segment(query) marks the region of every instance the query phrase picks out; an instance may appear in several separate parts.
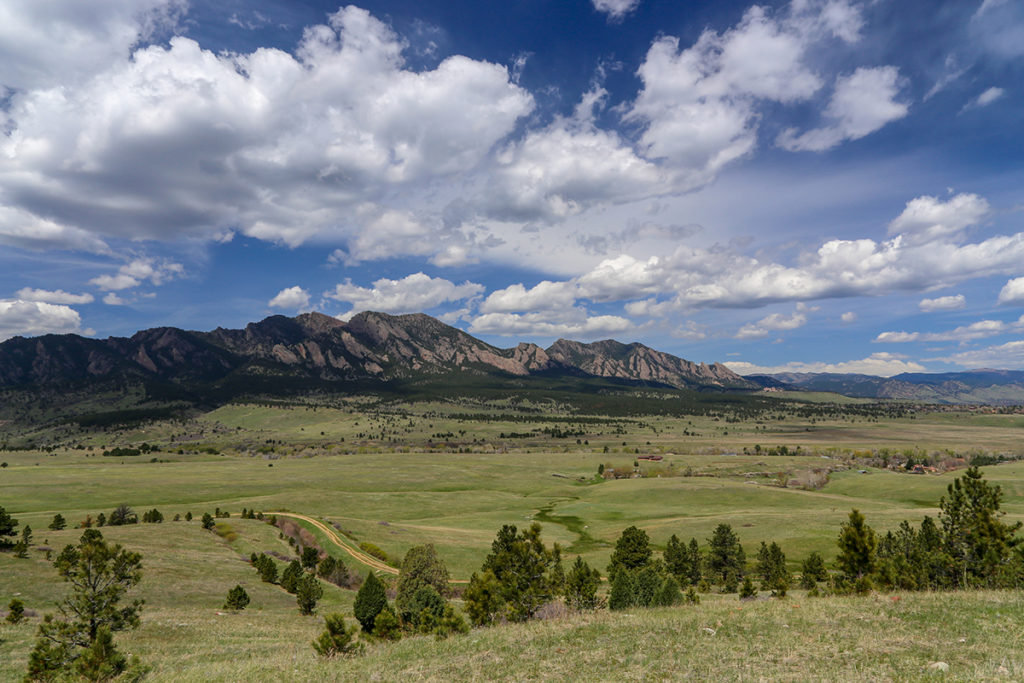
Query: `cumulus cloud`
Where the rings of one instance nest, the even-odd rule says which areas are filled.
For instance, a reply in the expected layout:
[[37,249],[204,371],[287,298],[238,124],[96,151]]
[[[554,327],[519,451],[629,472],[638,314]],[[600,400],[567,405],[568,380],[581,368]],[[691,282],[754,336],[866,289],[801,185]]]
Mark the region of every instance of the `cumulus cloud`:
[[806,312],[811,309],[801,304],[792,314],[786,315],[779,313],[773,313],[754,323],[749,323],[741,327],[734,337],[738,339],[748,339],[763,338],[776,331],[786,331],[800,328],[806,324],[807,320]]
[[120,296],[114,291],[109,291],[102,299],[103,303],[112,306],[121,306],[128,305],[131,301]]
[[976,225],[989,215],[990,209],[988,202],[977,195],[961,193],[944,202],[934,196],[921,196],[908,202],[903,212],[889,224],[889,234],[903,235],[905,240],[917,242],[926,242],[938,239],[959,239],[966,228]]
[[480,305],[479,310],[483,313],[506,313],[518,311],[541,311],[566,309],[573,305],[578,295],[577,289],[572,283],[543,281],[528,290],[521,284],[514,284],[503,289],[492,292]]
[[858,317],[855,312],[850,311],[848,312],[844,312],[840,317],[842,324],[850,324],[856,321]]
[[279,308],[291,310],[308,310],[310,303],[310,297],[308,292],[299,286],[292,287],[283,289],[268,302],[268,306],[275,308]]
[[860,139],[905,116],[909,110],[908,104],[897,101],[901,87],[898,69],[892,66],[870,68],[860,67],[848,76],[838,78],[831,100],[825,111],[825,117],[830,120],[829,125],[799,134],[796,129],[789,129],[780,134],[777,143],[780,147],[792,151],[826,151],[845,141]]
[[148,281],[157,286],[184,274],[184,268],[181,264],[169,261],[159,261],[149,258],[137,258],[120,267],[116,274],[103,274],[88,281],[103,291],[118,291],[137,287],[144,281]]
[[1024,369],[1024,341],[1017,340],[1005,343],[1000,345],[956,353],[945,357],[934,359],[971,368]]
[[466,300],[481,294],[485,290],[482,285],[468,281],[458,285],[444,278],[432,278],[421,272],[417,272],[398,280],[384,278],[374,281],[371,288],[357,286],[348,279],[323,295],[328,298],[352,304],[353,312],[367,310],[389,313],[401,313],[420,312],[447,302]]
[[1024,305],[1024,277],[1020,277],[1009,280],[1000,291],[998,298],[998,303],[1005,305]]
[[592,0],[595,10],[603,13],[607,15],[610,21],[620,20],[633,11],[639,6],[641,0]]
[[958,341],[962,342],[984,338],[1011,332],[1024,331],[1024,315],[1019,320],[1008,322],[993,320],[982,320],[950,330],[941,332],[915,332],[893,331],[880,333],[873,341],[881,343],[932,342]]
[[[330,16],[327,25],[307,27],[294,55],[268,47],[246,54],[215,54],[182,36],[130,52],[121,47],[122,59],[105,58],[106,68],[87,79],[17,91],[7,105],[5,124],[11,133],[0,140],[0,206],[102,237],[170,238],[182,235],[214,236],[234,228],[248,235],[295,245],[314,236],[348,237],[365,226],[351,225],[343,218],[368,198],[393,188],[473,169],[533,106],[531,95],[511,82],[505,67],[456,55],[443,60],[435,70],[416,72],[404,67],[402,40],[386,25],[361,9],[349,6]],[[15,217],[0,216],[0,234],[16,231]]]
[[774,18],[761,7],[750,8],[737,26],[721,34],[707,29],[692,48],[680,49],[679,39],[669,36],[660,38],[653,43],[638,73],[644,86],[625,119],[645,126],[639,147],[647,158],[660,158],[677,170],[677,186],[685,190],[709,182],[726,164],[750,153],[756,144],[756,101],[796,102],[809,99],[821,86],[821,79],[803,61],[810,39],[798,29],[800,24]]
[[78,312],[68,306],[36,301],[12,300],[0,300],[0,340],[20,335],[62,334],[81,332],[81,318]]
[[34,302],[42,302],[54,304],[85,304],[92,303],[94,299],[93,295],[88,293],[76,294],[69,293],[59,289],[54,291],[25,287],[18,291],[15,296],[20,300]]
[[622,317],[610,315],[589,316],[581,309],[574,309],[555,316],[548,312],[516,314],[510,313],[487,313],[474,318],[469,328],[469,332],[475,334],[490,334],[513,337],[531,336],[538,337],[569,337],[577,339],[586,339],[624,332],[635,327],[632,322]]
[[964,295],[957,295],[945,296],[932,299],[927,298],[923,299],[919,302],[919,307],[922,312],[929,312],[955,310],[963,309],[966,305],[966,300]]
[[905,360],[904,356],[883,352],[871,354],[868,358],[835,363],[819,362],[794,362],[773,366],[765,366],[743,361],[725,361],[725,365],[735,372],[742,375],[792,373],[841,373],[864,374],[885,377],[889,377],[906,372],[922,372],[926,370],[924,366],[914,361]]

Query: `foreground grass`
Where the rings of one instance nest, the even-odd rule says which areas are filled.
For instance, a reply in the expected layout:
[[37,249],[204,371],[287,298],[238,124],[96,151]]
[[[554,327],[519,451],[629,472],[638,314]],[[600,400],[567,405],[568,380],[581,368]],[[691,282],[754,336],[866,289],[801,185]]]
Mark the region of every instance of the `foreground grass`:
[[[738,601],[735,596],[706,596],[700,606],[573,615],[547,621],[477,630],[443,641],[418,636],[395,643],[370,643],[362,657],[324,661],[317,658],[309,644],[322,627],[322,619],[266,609],[227,616],[166,607],[148,611],[142,629],[123,637],[123,646],[153,666],[150,681],[275,681],[375,680],[384,681],[568,680],[619,681],[644,680],[926,680],[936,678],[970,681],[1024,679],[1024,656],[1017,647],[1024,636],[1024,596],[1019,592],[976,592],[953,594],[911,594],[809,599],[795,595],[785,600]],[[13,681],[27,656],[29,628],[7,626],[0,629],[6,663],[0,665],[0,678]],[[944,675],[929,666],[941,660],[950,666]]]

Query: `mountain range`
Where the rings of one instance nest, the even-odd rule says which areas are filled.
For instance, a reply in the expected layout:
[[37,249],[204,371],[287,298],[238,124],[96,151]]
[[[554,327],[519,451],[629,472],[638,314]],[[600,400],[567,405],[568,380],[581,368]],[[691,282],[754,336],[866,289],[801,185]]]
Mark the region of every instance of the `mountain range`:
[[273,316],[239,329],[219,328],[206,333],[163,327],[143,330],[128,338],[89,339],[78,335],[48,335],[31,338],[15,337],[0,344],[0,387],[48,387],[111,380],[140,380],[181,385],[235,381],[244,378],[306,379],[338,384],[365,380],[382,381],[457,374],[517,376],[544,375],[569,375],[629,380],[686,389],[748,390],[761,388],[720,364],[698,364],[637,344],[624,344],[609,340],[588,344],[561,339],[546,349],[525,342],[509,349],[495,347],[425,314],[395,315],[363,311],[346,322],[316,312],[293,317]]
[[99,386],[145,385],[150,395],[163,393],[167,398],[213,394],[226,398],[248,393],[268,394],[311,387],[338,391],[420,380],[455,382],[467,379],[543,377],[599,378],[605,380],[702,391],[755,392],[763,389],[832,392],[854,397],[944,403],[1024,403],[1024,371],[984,370],[940,374],[908,373],[888,378],[857,374],[804,373],[740,376],[721,363],[697,363],[638,344],[606,340],[589,343],[560,339],[547,348],[525,342],[511,348],[498,348],[425,314],[392,315],[364,311],[345,321],[318,313],[307,313],[294,317],[272,316],[241,329],[218,328],[207,333],[164,327],[143,330],[127,338],[93,339],[71,334],[9,339],[0,344],[0,389],[64,389],[80,391]]

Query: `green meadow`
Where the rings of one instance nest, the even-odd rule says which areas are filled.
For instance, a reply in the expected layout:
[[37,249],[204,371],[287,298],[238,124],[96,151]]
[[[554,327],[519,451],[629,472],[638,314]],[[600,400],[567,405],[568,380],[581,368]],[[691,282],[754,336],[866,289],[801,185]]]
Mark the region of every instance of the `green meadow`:
[[[370,542],[398,559],[414,544],[433,543],[456,581],[477,571],[501,525],[542,523],[544,538],[604,571],[615,540],[626,526],[637,525],[661,548],[672,534],[704,544],[716,525],[726,521],[736,530],[750,557],[761,541],[778,541],[793,571],[812,550],[834,558],[839,526],[856,507],[878,531],[937,514],[938,501],[959,471],[918,475],[883,468],[883,461],[911,457],[937,462],[983,454],[1013,458],[1024,454],[1024,416],[969,412],[918,412],[906,418],[850,414],[804,417],[782,410],[740,420],[725,415],[602,417],[586,420],[567,413],[515,413],[498,406],[352,404],[338,407],[231,405],[191,420],[89,430],[5,426],[4,438],[51,439],[46,449],[0,452],[0,505],[35,532],[34,546],[25,560],[0,552],[0,611],[15,596],[34,614],[26,625],[0,625],[0,680],[14,680],[23,670],[36,625],[65,589],[44,555],[78,539],[78,522],[126,502],[138,513],[157,507],[164,523],[103,528],[104,537],[143,554],[144,579],[135,592],[147,601],[140,630],[119,635],[118,642],[153,666],[152,680],[548,679],[638,680],[701,677],[736,679],[909,679],[931,676],[927,664],[940,659],[952,665],[947,675],[962,680],[1021,679],[1024,661],[1012,646],[1024,633],[1024,603],[1019,592],[806,599],[797,590],[785,601],[736,602],[736,596],[705,595],[699,607],[558,616],[545,622],[488,629],[442,641],[418,636],[395,644],[372,644],[362,657],[349,661],[318,662],[309,643],[322,627],[322,617],[300,617],[292,595],[259,580],[246,558],[255,551],[295,554],[274,528],[257,520],[239,519],[241,508],[301,513],[331,524],[351,546]],[[1008,520],[1024,520],[1024,462],[1010,462],[983,468],[987,480],[1002,486]],[[317,613],[350,612],[355,592],[327,585]],[[237,583],[245,586],[253,602],[238,614],[221,611],[226,591]],[[361,574],[368,569],[307,524],[322,546]],[[218,507],[233,514],[215,532],[201,530],[199,516]],[[146,443],[157,448],[139,456],[104,457],[101,451]],[[784,485],[815,471],[822,481],[804,488]],[[56,512],[70,522],[63,532],[46,529]],[[600,465],[624,478],[597,476]],[[958,628],[943,628],[954,610]],[[188,512],[196,517],[190,522],[171,520]]]

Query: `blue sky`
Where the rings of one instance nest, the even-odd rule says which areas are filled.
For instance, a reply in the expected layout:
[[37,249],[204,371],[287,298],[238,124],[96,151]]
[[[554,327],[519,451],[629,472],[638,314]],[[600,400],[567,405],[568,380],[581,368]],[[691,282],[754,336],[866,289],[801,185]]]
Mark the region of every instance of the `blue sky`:
[[0,16],[0,337],[70,332],[105,337],[163,324],[202,330],[313,310],[344,318],[356,311],[427,312],[500,346],[569,338],[636,340],[696,361],[724,361],[740,372],[795,370],[872,373],[1024,366],[1024,5],[1014,0],[796,0],[764,3],[633,0],[386,1],[346,6],[311,0],[95,0],[7,0]]

